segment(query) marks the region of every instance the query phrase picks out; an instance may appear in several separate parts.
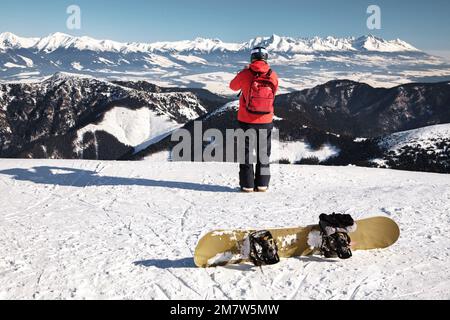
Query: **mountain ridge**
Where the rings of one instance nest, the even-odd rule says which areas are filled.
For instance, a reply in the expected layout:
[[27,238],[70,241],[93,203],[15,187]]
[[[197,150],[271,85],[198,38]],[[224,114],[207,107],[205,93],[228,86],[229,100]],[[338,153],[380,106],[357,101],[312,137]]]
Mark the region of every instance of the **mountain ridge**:
[[[236,115],[237,101],[226,104],[229,100],[203,89],[192,89],[161,87],[145,81],[107,81],[65,73],[58,73],[40,82],[34,83],[0,84],[0,155],[4,157],[124,160],[136,160],[163,153],[168,154],[173,147],[169,134],[180,127],[192,132],[194,120],[201,121],[203,130],[218,129],[222,132],[234,128],[237,122]],[[383,139],[398,140],[396,135],[388,136],[395,132],[450,122],[450,111],[446,107],[450,101],[450,86],[448,82],[432,84],[408,84],[390,89],[374,88],[366,84],[347,80],[337,80],[309,89],[276,96],[275,125],[280,134],[280,146],[285,156],[279,159],[290,163],[339,165],[384,166],[409,170],[449,172],[448,160],[445,155],[450,145],[449,139],[442,139],[426,128],[428,144],[416,147],[417,137],[401,139],[407,142],[392,150],[381,145]]]
[[258,37],[242,43],[225,43],[218,39],[199,39],[170,42],[141,43],[133,42],[125,43],[108,40],[99,40],[89,37],[76,37],[61,33],[56,33],[40,38],[22,38],[9,33],[2,33],[0,37],[0,83],[39,81],[58,72],[66,72],[91,76],[110,81],[123,80],[127,81],[146,80],[162,87],[203,88],[220,95],[232,96],[234,94],[227,85],[237,72],[245,68],[249,61],[249,53],[252,47],[258,45],[265,45],[270,51],[269,63],[280,77],[280,92],[286,93],[322,84],[327,81],[346,78],[360,82],[364,81],[375,87],[390,87],[409,82],[435,82],[450,79],[450,64],[439,57],[428,54],[399,39],[389,41],[370,35],[359,37],[338,38],[332,37],[297,38],[274,35],[267,37]]
[[[0,157],[79,158],[97,158],[117,159],[132,146],[127,141],[143,142],[177,126],[181,125],[206,113],[217,104],[224,103],[228,100],[218,96],[208,95],[200,91],[177,90],[168,88],[161,90],[156,87],[139,88],[125,83],[113,83],[93,78],[61,73],[57,73],[41,82],[29,83],[0,84]],[[117,134],[117,127],[122,131]],[[106,121],[106,125],[101,125]]]
[[100,52],[120,52],[125,53],[136,52],[186,52],[195,51],[202,52],[229,51],[238,51],[247,50],[254,46],[261,45],[266,46],[270,51],[292,53],[331,51],[368,51],[385,52],[420,51],[410,44],[399,39],[393,40],[387,40],[371,35],[367,35],[359,37],[328,37],[297,38],[274,35],[267,37],[257,37],[245,42],[227,43],[218,39],[198,38],[190,40],[154,42],[150,43],[132,42],[121,42],[110,40],[101,40],[86,36],[73,36],[65,33],[57,32],[41,38],[26,38],[17,36],[10,32],[0,33],[0,49],[23,48],[49,53],[62,48],[66,49],[73,48],[80,50],[90,50]]

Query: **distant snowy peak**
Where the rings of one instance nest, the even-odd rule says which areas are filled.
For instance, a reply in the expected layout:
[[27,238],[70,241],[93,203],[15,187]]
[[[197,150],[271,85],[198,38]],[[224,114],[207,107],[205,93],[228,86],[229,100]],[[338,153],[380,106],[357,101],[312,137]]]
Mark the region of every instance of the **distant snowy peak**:
[[290,52],[295,53],[321,51],[355,51],[352,46],[351,39],[341,39],[330,37],[324,38],[316,37],[308,39],[299,39],[288,37],[284,37],[273,35],[271,37],[263,38],[255,38],[250,41],[247,46],[248,48],[256,46],[263,46],[274,52]]
[[388,41],[371,35],[355,38],[336,38],[331,36],[324,38],[317,37],[311,38],[296,38],[273,35],[269,37],[258,37],[243,43],[226,43],[216,39],[210,39],[198,38],[194,40],[167,42],[143,43],[124,43],[108,40],[98,40],[87,36],[77,37],[58,32],[42,38],[22,38],[7,32],[0,34],[0,49],[10,49],[25,48],[48,53],[61,49],[68,49],[87,50],[99,52],[121,52],[125,53],[140,52],[198,52],[202,53],[223,52],[233,52],[246,51],[251,48],[259,45],[267,47],[270,51],[280,53],[293,53],[339,51],[360,51],[391,52],[418,51],[418,49],[400,39]]
[[72,36],[62,33],[55,33],[40,39],[34,46],[37,50],[42,51],[49,53],[61,48],[66,49],[71,48],[81,50],[89,50],[99,52],[119,52],[127,49],[128,45],[113,41],[107,40],[97,40],[86,36],[80,37],[76,37]]
[[3,49],[12,49],[25,48],[29,48],[35,45],[39,38],[25,38],[19,37],[9,32],[5,32],[0,34],[0,50]]
[[244,46],[243,44],[233,43],[225,43],[217,39],[213,39],[197,38],[192,41],[188,40],[184,41],[166,42],[159,42],[153,43],[148,45],[148,50],[152,52],[204,52],[214,52],[233,51],[237,51],[241,50]]
[[272,35],[271,37],[265,38],[256,38],[250,41],[247,47],[252,47],[258,45],[265,46],[270,50],[276,52],[289,52],[296,53],[322,51],[364,51],[387,52],[419,51],[418,49],[407,43],[399,39],[390,41],[386,40],[370,35],[357,38],[350,37],[348,38],[336,38],[331,36],[324,38],[317,37],[301,39]]
[[410,51],[419,51],[418,49],[411,45],[406,42],[399,39],[388,41],[371,35],[367,36],[361,37],[353,41],[353,47],[357,50],[373,51],[382,52],[389,52]]

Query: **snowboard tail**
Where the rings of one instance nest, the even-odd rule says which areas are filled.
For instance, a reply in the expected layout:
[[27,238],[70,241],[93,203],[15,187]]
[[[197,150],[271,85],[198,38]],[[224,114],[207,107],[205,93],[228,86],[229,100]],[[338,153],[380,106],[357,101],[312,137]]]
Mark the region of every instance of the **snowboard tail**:
[[[217,230],[209,233],[200,239],[196,249],[194,258],[195,264],[199,267],[209,267],[220,266],[250,262],[250,246],[249,235],[258,230]],[[352,250],[362,250],[381,249],[386,248],[394,244],[398,239],[400,235],[400,231],[398,226],[392,219],[385,217],[374,217],[367,219],[356,221],[357,227],[356,231],[349,234],[352,241]],[[269,229],[278,247],[278,253],[281,258],[287,258],[299,256],[308,256],[318,252],[318,248],[311,246],[311,239],[320,235],[320,228],[318,224],[304,227],[277,229]]]

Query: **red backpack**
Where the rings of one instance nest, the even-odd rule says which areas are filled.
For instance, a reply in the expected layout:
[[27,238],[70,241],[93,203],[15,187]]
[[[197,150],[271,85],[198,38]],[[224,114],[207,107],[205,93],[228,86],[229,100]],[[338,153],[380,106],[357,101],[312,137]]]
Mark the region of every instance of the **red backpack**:
[[249,69],[253,73],[254,77],[250,86],[250,89],[248,97],[248,101],[246,101],[246,108],[248,112],[255,114],[269,114],[274,113],[275,87],[270,78],[272,73],[271,69],[265,74],[261,74]]

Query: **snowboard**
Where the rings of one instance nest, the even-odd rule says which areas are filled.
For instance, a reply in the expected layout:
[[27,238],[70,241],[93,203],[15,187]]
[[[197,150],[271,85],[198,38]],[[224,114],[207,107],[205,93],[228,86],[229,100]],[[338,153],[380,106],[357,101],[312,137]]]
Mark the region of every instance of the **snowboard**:
[[[254,230],[218,230],[210,232],[201,238],[196,248],[194,258],[196,266],[204,268],[246,263],[250,262],[249,254],[250,250],[249,234],[258,230]],[[351,247],[352,251],[362,250],[381,249],[386,248],[394,244],[398,239],[400,235],[400,230],[396,222],[389,218],[385,217],[374,217],[356,221],[357,227],[355,232],[349,233],[352,243]],[[319,225],[311,225],[304,227],[274,229],[268,229],[271,233],[278,247],[278,253],[281,258],[287,258],[301,256],[309,256],[320,252],[318,242],[321,238]]]

